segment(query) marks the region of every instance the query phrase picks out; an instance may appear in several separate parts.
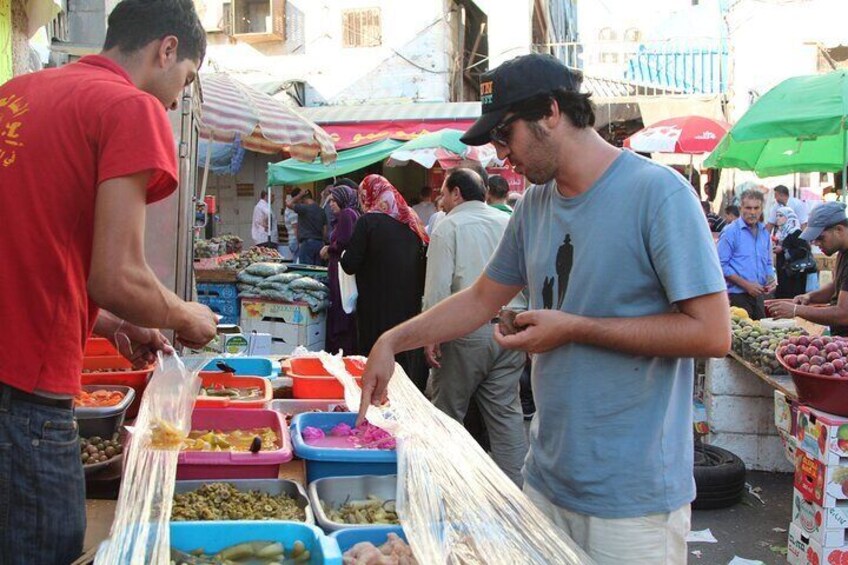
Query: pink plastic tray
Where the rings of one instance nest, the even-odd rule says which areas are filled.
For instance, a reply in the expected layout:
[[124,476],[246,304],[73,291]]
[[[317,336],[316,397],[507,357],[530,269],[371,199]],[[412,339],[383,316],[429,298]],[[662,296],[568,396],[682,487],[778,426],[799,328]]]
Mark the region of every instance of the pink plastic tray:
[[276,432],[281,444],[280,450],[272,451],[263,451],[259,453],[201,452],[181,452],[178,459],[177,480],[240,479],[265,478],[277,478],[280,464],[290,461],[293,456],[289,431],[280,413],[271,410],[239,409],[195,409],[192,415],[192,429],[211,429],[223,431],[266,427],[270,427]]

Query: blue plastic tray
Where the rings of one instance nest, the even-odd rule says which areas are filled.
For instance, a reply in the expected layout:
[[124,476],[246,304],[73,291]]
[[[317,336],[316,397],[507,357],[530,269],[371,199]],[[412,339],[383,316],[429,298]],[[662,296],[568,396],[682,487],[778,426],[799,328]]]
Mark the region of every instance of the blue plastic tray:
[[381,526],[383,527],[359,528],[346,528],[332,533],[329,537],[337,542],[340,550],[343,553],[351,548],[356,544],[362,542],[369,542],[378,547],[386,542],[388,533],[394,533],[401,537],[404,541],[408,541],[401,526]]
[[236,375],[242,375],[268,377],[274,377],[279,371],[279,367],[275,370],[273,362],[267,358],[249,357],[240,357],[224,358],[213,358],[204,368],[205,371],[220,371],[216,364],[220,361],[225,363],[236,370]]
[[207,553],[215,553],[227,547],[241,543],[253,541],[273,541],[280,542],[290,551],[295,541],[302,541],[310,552],[309,565],[342,565],[341,553],[335,540],[324,535],[318,527],[296,522],[274,522],[232,521],[223,523],[198,522],[192,523],[171,523],[170,528],[171,546],[185,552],[189,552],[202,547]]
[[325,413],[308,412],[295,415],[292,420],[291,429],[292,444],[296,456],[306,461],[307,482],[311,482],[317,479],[327,477],[358,475],[388,475],[397,473],[397,452],[392,450],[323,448],[307,445],[304,441],[300,431],[306,427],[316,427],[327,431],[339,423],[346,423],[354,427],[357,415],[349,412]]

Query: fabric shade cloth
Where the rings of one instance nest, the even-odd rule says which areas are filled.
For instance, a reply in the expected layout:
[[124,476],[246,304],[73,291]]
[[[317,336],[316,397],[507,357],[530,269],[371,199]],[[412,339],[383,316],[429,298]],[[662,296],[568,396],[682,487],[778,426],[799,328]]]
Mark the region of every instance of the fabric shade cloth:
[[638,152],[647,153],[699,154],[712,152],[730,128],[730,124],[723,121],[697,116],[684,116],[663,120],[641,130],[624,140],[624,146]]
[[331,137],[317,125],[298,114],[296,110],[258,90],[244,84],[224,73],[201,74],[201,82],[203,97],[200,124],[200,136],[220,142],[231,142],[238,133],[244,148],[252,151],[269,154],[285,151],[297,160],[310,162],[319,157],[322,163],[332,163],[336,157],[336,151]]
[[782,82],[758,99],[734,126],[705,162],[705,166],[720,168],[735,168],[754,171],[760,178],[799,172],[837,172],[845,168],[848,157],[848,141],[846,137],[846,118],[848,106],[848,71],[835,71],[827,74],[793,77]]
[[493,145],[487,144],[478,147],[465,145],[460,139],[464,131],[450,128],[422,135],[406,143],[391,154],[386,164],[390,166],[405,166],[409,161],[413,161],[428,169],[432,167],[438,162],[443,169],[451,168],[452,164],[464,159],[478,161],[485,167],[493,163],[498,163],[496,151]]
[[400,141],[388,139],[371,144],[339,152],[336,161],[331,164],[325,164],[318,160],[308,163],[292,159],[268,165],[267,184],[271,186],[307,183],[340,176],[363,168],[384,159],[395,150],[404,144]]

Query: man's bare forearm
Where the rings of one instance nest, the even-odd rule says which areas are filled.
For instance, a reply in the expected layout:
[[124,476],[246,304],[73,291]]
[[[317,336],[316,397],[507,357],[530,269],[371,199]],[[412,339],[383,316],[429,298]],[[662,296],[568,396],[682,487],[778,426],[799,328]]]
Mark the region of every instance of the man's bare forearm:
[[825,308],[797,305],[792,309],[795,315],[814,323],[831,326],[832,325],[844,326],[848,325],[848,309],[837,305]]
[[834,288],[834,283],[828,283],[817,290],[810,293],[809,292],[810,302],[814,304],[824,304],[829,302],[833,296]]
[[584,318],[573,338],[576,342],[619,351],[633,355],[667,357],[724,357],[730,348],[730,333],[729,312],[724,292],[697,298],[680,305],[682,311],[636,318]]
[[652,357],[722,357],[727,354],[729,341],[707,335],[703,324],[685,314],[679,312],[638,318],[584,318],[580,333],[576,337],[575,342],[614,350],[633,355]]

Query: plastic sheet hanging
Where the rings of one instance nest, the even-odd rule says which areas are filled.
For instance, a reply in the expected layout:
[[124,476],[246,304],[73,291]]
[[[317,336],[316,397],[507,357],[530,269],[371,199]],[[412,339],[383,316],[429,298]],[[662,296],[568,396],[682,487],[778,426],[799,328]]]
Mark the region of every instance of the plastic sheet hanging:
[[183,440],[190,431],[192,409],[201,385],[198,373],[209,360],[205,358],[186,359],[185,363],[175,354],[164,357],[160,352],[157,365],[143,396],[140,410],[134,427],[130,429],[130,443],[115,517],[110,533],[110,538],[101,545],[95,558],[95,565],[125,565],[170,564],[169,524],[176,474],[177,460]]
[[[492,564],[584,564],[593,562],[575,543],[531,502],[523,493],[497,466],[460,424],[434,407],[415,386],[396,363],[394,375],[388,386],[389,407],[369,407],[367,414],[369,422],[392,433],[398,439],[398,483],[397,506],[400,519],[417,561],[421,564],[440,563],[461,565]],[[358,410],[361,391],[339,357],[322,352],[317,354],[328,371],[344,384],[346,405],[354,412]]]

